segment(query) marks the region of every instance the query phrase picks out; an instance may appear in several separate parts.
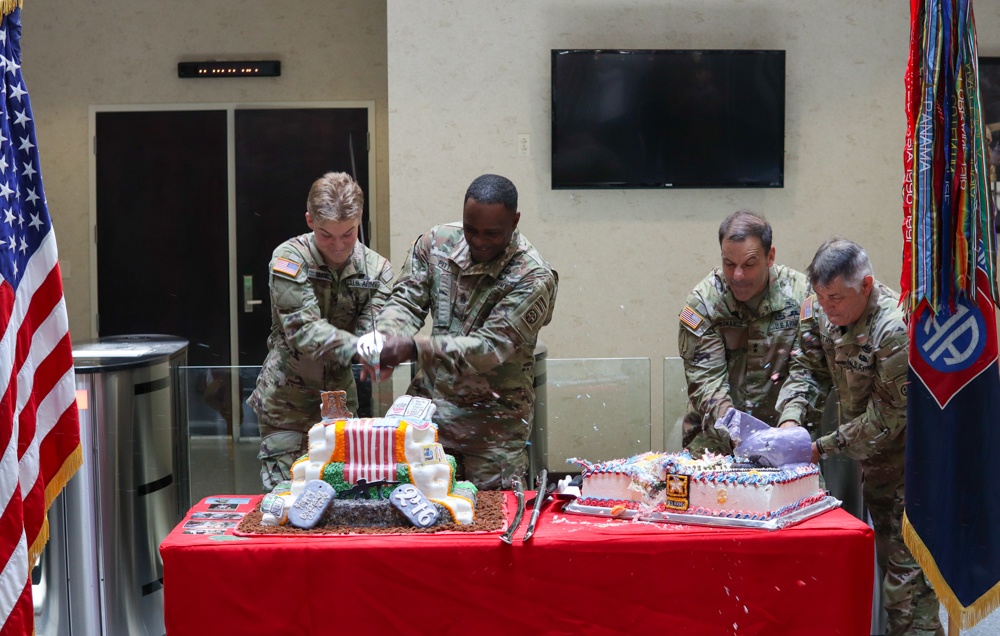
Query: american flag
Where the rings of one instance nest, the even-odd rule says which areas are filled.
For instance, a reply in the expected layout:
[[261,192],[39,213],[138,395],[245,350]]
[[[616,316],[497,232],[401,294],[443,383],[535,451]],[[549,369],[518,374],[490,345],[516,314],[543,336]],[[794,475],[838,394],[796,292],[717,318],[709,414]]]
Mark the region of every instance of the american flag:
[[30,573],[49,536],[46,510],[82,462],[71,344],[55,237],[45,201],[31,109],[20,69],[20,10],[15,8],[0,21],[0,88],[0,285],[0,495],[0,635],[33,633],[34,619]]
[[396,460],[396,435],[400,426],[394,420],[387,424],[373,419],[363,419],[344,422],[346,440],[344,476],[347,482],[354,484],[360,479],[365,479],[369,482],[384,480],[391,481],[396,479],[396,463],[405,459]]
[[698,314],[689,306],[685,306],[680,315],[680,320],[690,327],[692,329],[697,329],[702,322],[703,318]]

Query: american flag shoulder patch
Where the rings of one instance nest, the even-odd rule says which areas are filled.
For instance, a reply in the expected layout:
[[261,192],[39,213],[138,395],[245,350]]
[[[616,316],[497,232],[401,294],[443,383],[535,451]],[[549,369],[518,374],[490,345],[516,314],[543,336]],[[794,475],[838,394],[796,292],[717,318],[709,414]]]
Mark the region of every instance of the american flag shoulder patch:
[[276,258],[272,267],[272,271],[294,278],[296,277],[301,269],[301,264],[295,262],[284,258],[279,257]]
[[680,320],[692,330],[696,330],[705,319],[689,306],[685,306],[679,316]]
[[812,318],[813,314],[813,303],[815,296],[811,295],[805,299],[801,307],[800,312],[800,321],[806,319]]

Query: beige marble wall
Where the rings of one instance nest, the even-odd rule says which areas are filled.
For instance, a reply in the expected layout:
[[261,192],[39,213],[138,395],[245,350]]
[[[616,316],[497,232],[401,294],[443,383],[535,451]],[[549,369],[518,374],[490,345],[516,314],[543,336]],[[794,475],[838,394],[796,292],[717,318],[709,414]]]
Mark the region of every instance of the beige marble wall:
[[[864,0],[828,2],[725,0],[598,1],[508,0],[501,2],[425,2],[418,0],[388,0],[390,183],[393,206],[392,246],[397,255],[427,226],[460,217],[462,195],[470,180],[484,171],[509,175],[521,191],[522,230],[562,275],[554,322],[541,333],[552,358],[646,356],[653,358],[653,423],[660,416],[662,359],[676,354],[677,316],[690,289],[720,260],[715,230],[724,215],[744,206],[763,212],[774,225],[778,261],[804,269],[818,245],[830,235],[841,234],[858,241],[870,251],[877,277],[898,289],[901,242],[901,157],[904,132],[903,85],[909,38],[908,3]],[[787,50],[786,179],[783,189],[558,191],[550,189],[550,49],[554,48],[751,48]],[[977,2],[981,54],[1000,52],[997,3]],[[532,156],[519,156],[514,145],[517,133],[531,134]]]
[[[22,70],[32,102],[47,200],[58,238],[71,332],[77,340],[91,337],[90,268],[90,198],[88,113],[91,105],[184,104],[353,101],[375,101],[376,117],[373,145],[376,154],[377,208],[380,212],[380,245],[388,245],[388,150],[385,4],[384,0],[243,0],[239,1],[175,0],[154,3],[147,0],[28,0],[22,12]],[[279,59],[283,75],[275,78],[178,79],[176,62],[207,59]]]

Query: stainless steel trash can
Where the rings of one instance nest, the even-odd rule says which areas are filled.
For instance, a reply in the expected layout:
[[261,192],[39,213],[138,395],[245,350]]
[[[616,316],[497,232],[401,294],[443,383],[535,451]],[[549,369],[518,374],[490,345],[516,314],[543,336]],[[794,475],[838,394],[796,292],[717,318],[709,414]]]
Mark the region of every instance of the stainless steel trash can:
[[51,536],[35,574],[36,632],[40,635],[103,635],[162,636],[164,632],[162,574],[158,546],[190,506],[184,393],[177,388],[177,367],[185,365],[188,342],[182,338],[154,335],[108,337],[73,345],[84,463],[50,510]]

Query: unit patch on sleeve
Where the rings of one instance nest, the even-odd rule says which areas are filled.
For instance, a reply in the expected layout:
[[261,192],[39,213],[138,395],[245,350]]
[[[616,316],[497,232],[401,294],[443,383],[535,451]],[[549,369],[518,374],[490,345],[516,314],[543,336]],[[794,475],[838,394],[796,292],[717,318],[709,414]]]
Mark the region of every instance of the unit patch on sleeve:
[[284,258],[279,257],[274,260],[272,271],[293,278],[297,276],[301,268],[301,264],[289,260]]
[[529,326],[533,325],[537,322],[544,316],[546,303],[545,299],[540,297],[532,305],[525,313],[523,319]]
[[816,296],[812,295],[805,299],[801,307],[800,314],[800,320],[810,319],[813,315],[813,302]]
[[692,330],[697,330],[698,328],[704,320],[704,318],[696,312],[689,306],[685,306],[679,316],[680,320]]

